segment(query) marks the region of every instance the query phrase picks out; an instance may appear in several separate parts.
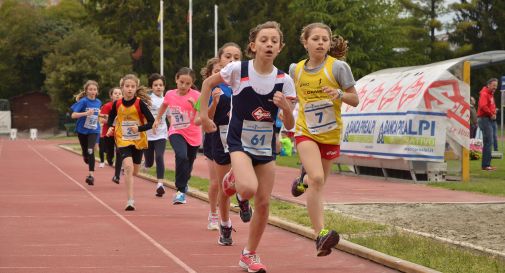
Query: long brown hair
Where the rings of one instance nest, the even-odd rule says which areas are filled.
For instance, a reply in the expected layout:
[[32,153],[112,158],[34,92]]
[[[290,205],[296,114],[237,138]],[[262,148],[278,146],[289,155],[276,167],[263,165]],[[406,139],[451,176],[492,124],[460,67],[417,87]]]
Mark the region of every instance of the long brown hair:
[[123,87],[126,80],[133,80],[137,85],[135,96],[141,99],[145,103],[149,106],[151,106],[151,98],[148,93],[148,89],[144,86],[140,86],[140,81],[138,77],[133,74],[126,74],[120,81],[120,86]]
[[219,64],[220,60],[220,59],[216,57],[212,57],[214,58],[209,59],[204,67],[201,69],[200,74],[201,75],[203,79],[205,79],[212,75],[212,71],[213,71],[216,64]]
[[[74,95],[75,100],[78,101],[87,95],[87,90],[90,85],[95,85],[97,88],[98,91],[99,86],[97,82],[93,80],[87,80],[83,87],[83,90],[78,92],[78,93]],[[100,92],[97,92],[97,96],[99,93]]]
[[319,28],[327,30],[331,40],[330,47],[328,54],[333,57],[339,59],[345,59],[348,51],[348,42],[341,36],[337,35],[333,35],[331,28],[327,25],[323,23],[312,23],[307,25],[302,29],[300,37],[300,42],[303,44],[309,37],[312,30],[316,28]]

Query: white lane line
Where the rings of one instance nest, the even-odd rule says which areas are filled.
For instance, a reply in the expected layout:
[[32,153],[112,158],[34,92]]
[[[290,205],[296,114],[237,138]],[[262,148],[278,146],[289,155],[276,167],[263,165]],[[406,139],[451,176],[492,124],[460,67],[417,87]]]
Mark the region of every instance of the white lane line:
[[198,273],[187,264],[186,264],[175,255],[164,247],[134,224],[127,219],[91,192],[77,181],[48,159],[30,145],[29,144],[29,148],[31,149],[39,156],[65,176],[71,181],[73,182],[87,193],[94,199],[103,206],[119,218],[137,232],[148,241],[157,248],[164,254],[171,259],[188,273]]

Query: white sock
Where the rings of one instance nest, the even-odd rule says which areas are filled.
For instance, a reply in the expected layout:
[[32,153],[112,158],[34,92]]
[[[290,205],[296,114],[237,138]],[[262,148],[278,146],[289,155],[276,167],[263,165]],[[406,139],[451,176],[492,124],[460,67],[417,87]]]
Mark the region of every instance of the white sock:
[[163,183],[162,182],[158,182],[157,185],[157,187],[162,187],[163,185]]
[[243,254],[246,255],[252,253],[250,251],[245,248],[243,250]]
[[231,224],[231,220],[229,219],[226,221],[221,221],[221,225],[225,227],[229,227],[233,226]]
[[237,198],[241,201],[243,201],[243,199],[239,193],[237,193]]

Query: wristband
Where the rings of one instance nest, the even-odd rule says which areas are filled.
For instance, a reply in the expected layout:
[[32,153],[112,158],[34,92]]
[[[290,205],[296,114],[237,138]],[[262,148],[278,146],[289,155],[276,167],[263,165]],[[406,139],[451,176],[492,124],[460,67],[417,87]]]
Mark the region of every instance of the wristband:
[[341,89],[337,89],[337,93],[338,93],[337,99],[341,99],[342,98],[344,94],[342,90]]

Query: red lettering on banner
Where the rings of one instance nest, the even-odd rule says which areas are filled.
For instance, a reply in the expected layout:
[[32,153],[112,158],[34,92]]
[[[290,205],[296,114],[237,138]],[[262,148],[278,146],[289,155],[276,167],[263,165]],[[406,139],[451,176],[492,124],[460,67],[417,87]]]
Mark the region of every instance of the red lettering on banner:
[[399,80],[395,85],[386,91],[379,104],[378,109],[379,111],[386,107],[388,105],[389,105],[396,99],[402,88],[402,87],[400,84],[402,80]]
[[400,98],[399,103],[397,110],[403,109],[402,108],[402,107],[406,102],[411,101],[418,97],[418,96],[422,94],[422,89],[425,83],[422,74],[418,79],[404,90]]
[[[441,106],[441,108],[448,109],[447,114],[447,118],[455,120],[462,125],[467,128],[469,128],[469,119],[470,105],[461,94],[457,80],[444,80],[431,83],[427,90],[424,94],[424,100],[426,109],[432,109],[436,106]],[[445,90],[439,91],[435,89],[440,88],[443,87],[449,87],[447,91]]]
[[376,102],[381,95],[384,90],[383,85],[384,87],[384,82],[382,83],[371,91],[364,99],[362,104],[361,105],[361,111],[366,110],[367,107],[372,104]]

